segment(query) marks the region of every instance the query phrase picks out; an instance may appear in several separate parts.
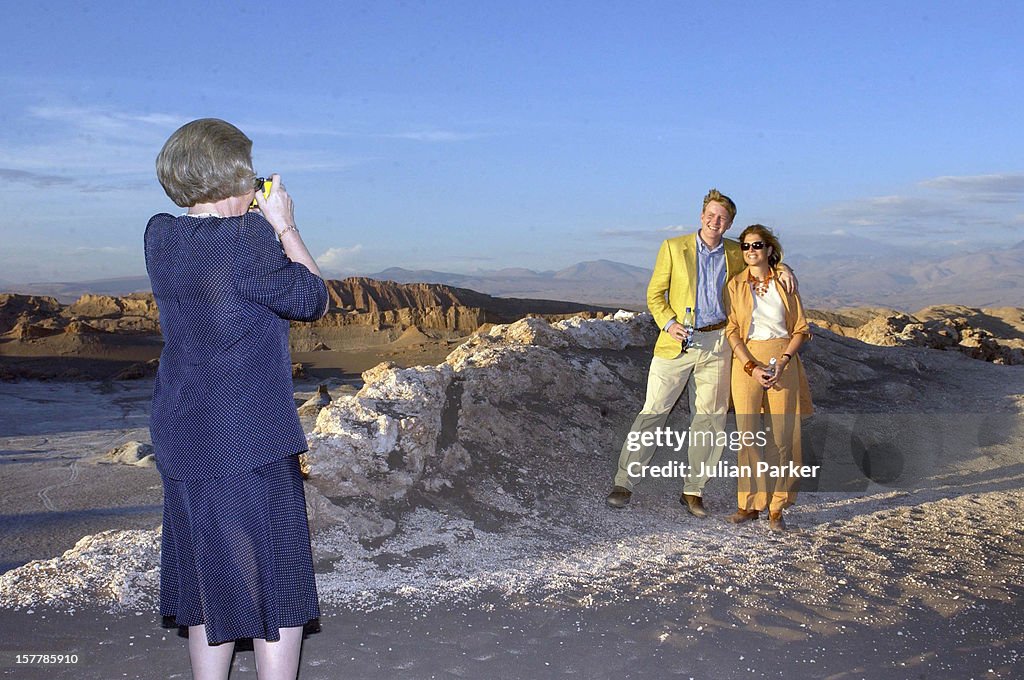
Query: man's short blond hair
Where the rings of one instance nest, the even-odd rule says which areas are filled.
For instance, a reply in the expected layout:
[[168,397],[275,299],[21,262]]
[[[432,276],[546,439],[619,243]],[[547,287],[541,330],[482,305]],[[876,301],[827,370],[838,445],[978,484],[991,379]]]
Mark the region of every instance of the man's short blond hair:
[[234,196],[242,196],[253,189],[254,174],[251,155],[252,141],[236,127],[220,119],[204,118],[187,123],[172,134],[163,147],[156,159],[157,178],[171,200],[180,207],[190,207],[199,203],[210,203]]
[[709,202],[716,202],[724,206],[729,213],[730,219],[734,219],[737,211],[736,206],[731,198],[723,194],[715,188],[712,188],[706,195],[703,200],[702,215]]

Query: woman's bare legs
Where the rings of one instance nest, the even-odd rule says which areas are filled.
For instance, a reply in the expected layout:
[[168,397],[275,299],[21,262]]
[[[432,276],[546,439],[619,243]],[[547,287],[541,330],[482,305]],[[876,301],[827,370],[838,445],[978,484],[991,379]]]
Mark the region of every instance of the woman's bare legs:
[[188,645],[193,676],[193,680],[227,680],[229,673],[234,647],[234,641],[213,645],[208,644],[207,639],[205,625],[189,626]]
[[297,676],[303,631],[303,626],[279,628],[280,639],[276,641],[269,641],[262,639],[254,639],[253,643],[256,659],[257,672],[259,680],[294,680]]

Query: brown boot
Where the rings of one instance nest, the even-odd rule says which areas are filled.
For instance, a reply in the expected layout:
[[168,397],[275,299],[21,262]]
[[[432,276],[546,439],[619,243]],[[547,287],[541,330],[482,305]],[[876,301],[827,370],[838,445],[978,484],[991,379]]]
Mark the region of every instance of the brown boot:
[[624,508],[630,501],[632,494],[630,490],[620,486],[614,486],[613,489],[606,498],[606,502],[609,507],[616,509]]
[[740,509],[734,514],[728,517],[728,521],[734,524],[740,524],[747,521],[756,520],[759,518],[759,512],[756,510],[746,510]]
[[782,532],[786,531],[786,525],[782,517],[782,511],[770,512],[769,517],[769,527],[771,531]]
[[708,513],[703,504],[701,496],[693,495],[684,493],[680,498],[680,503],[684,505],[689,513],[694,516],[702,519],[707,518]]

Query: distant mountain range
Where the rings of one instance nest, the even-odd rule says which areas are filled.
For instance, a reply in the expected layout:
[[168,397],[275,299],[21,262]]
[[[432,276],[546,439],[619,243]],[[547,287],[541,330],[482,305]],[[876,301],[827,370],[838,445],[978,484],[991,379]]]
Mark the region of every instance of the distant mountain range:
[[[1004,248],[972,252],[951,251],[941,255],[921,255],[904,246],[896,249],[864,238],[828,236],[815,243],[819,252],[823,244],[831,244],[835,251],[810,257],[798,253],[813,252],[812,244],[796,243],[785,259],[796,270],[805,304],[825,309],[848,306],[881,306],[911,311],[933,304],[959,304],[977,307],[1024,306],[1024,241]],[[402,283],[435,283],[467,289],[494,296],[568,301],[637,310],[646,308],[646,291],[651,269],[603,259],[578,263],[557,271],[534,271],[523,267],[460,273],[392,267],[365,277]],[[4,291],[53,296],[67,304],[85,293],[120,295],[150,290],[147,277],[125,277],[69,283],[6,284]]]
[[[829,237],[837,251],[813,256],[787,255],[786,261],[796,271],[805,304],[823,309],[868,305],[913,311],[929,305],[956,304],[978,307],[1024,307],[1024,240],[1006,248],[972,252],[954,251],[941,255],[922,255],[907,247],[888,247],[875,241],[858,237]],[[400,282],[429,282],[460,286],[498,296],[566,300],[631,309],[644,309],[651,269],[605,260],[577,263],[562,270],[538,272],[526,269],[510,269],[464,274],[394,268],[371,274],[370,278],[394,280]],[[811,251],[811,245],[798,244],[796,253]]]
[[426,270],[415,270],[393,267],[367,276],[374,279],[408,283],[418,282],[436,283],[470,289],[501,297],[521,297],[556,300],[569,300],[588,304],[638,309],[644,306],[645,292],[651,273],[650,269],[608,260],[597,260],[578,263],[557,271],[535,271],[523,268],[510,268],[464,274]]
[[29,295],[50,296],[65,304],[73,302],[85,294],[123,296],[137,292],[150,292],[150,282],[147,276],[123,277],[72,282],[44,282],[21,284],[7,282],[2,284],[2,292],[17,293]]
[[804,299],[814,306],[825,308],[841,306],[876,305],[911,311],[930,305],[955,304],[977,307],[1024,307],[1024,241],[1005,248],[971,252],[953,249],[946,254],[935,256],[916,255],[904,249],[887,250],[880,246],[871,256],[851,257],[842,252],[810,257],[797,255],[786,260],[796,270]]

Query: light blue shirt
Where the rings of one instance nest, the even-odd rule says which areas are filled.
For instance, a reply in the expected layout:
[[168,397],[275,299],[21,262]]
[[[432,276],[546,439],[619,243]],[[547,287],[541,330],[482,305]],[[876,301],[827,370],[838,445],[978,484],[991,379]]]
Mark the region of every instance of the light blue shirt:
[[726,264],[724,240],[712,249],[705,244],[698,233],[696,237],[697,253],[697,265],[695,315],[695,327],[701,328],[725,321],[726,315],[722,301],[722,293],[726,280]]
[[[697,253],[697,283],[695,317],[695,328],[701,328],[727,320],[722,303],[722,295],[727,275],[724,251],[724,238],[715,249],[709,249],[697,233],[696,237]],[[678,321],[676,317],[672,317],[662,329],[667,332],[672,325]]]

